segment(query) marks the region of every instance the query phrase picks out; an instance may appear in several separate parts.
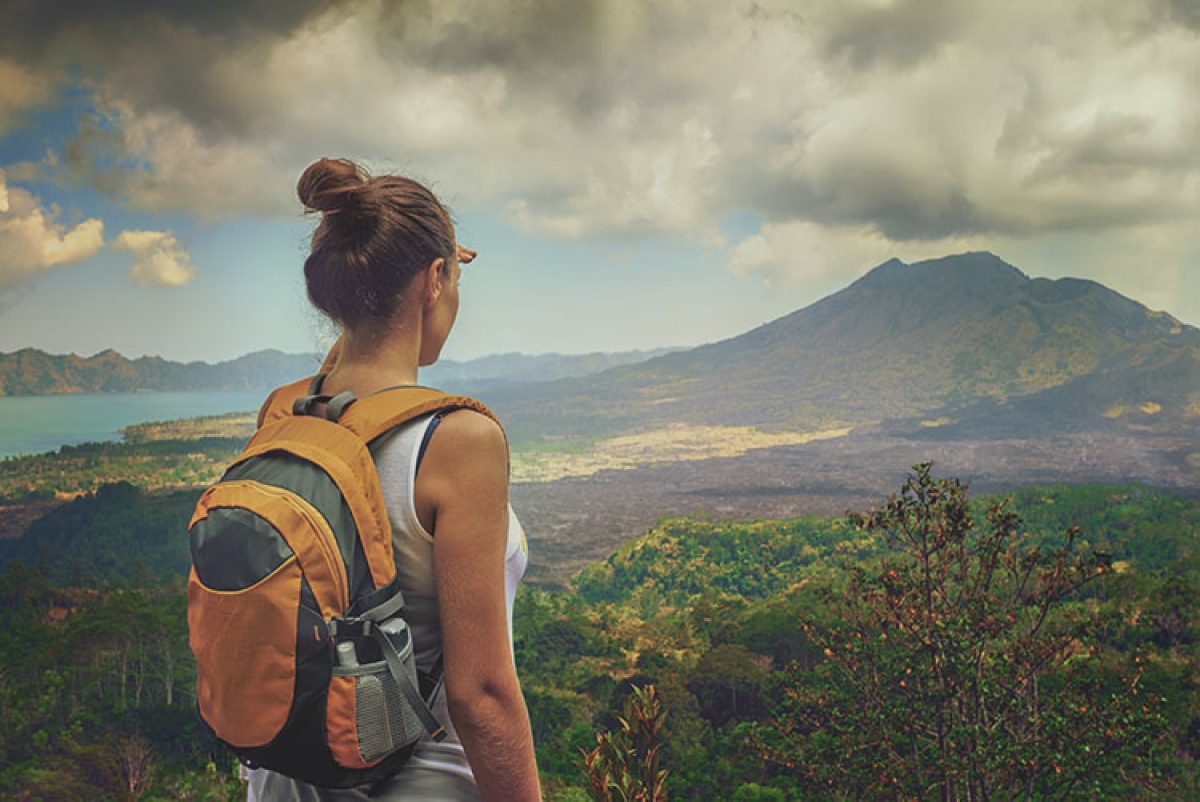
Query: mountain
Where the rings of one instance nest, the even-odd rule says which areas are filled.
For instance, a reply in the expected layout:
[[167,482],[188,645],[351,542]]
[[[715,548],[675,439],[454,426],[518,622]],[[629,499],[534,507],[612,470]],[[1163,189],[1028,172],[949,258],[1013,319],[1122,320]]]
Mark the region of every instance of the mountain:
[[894,259],[880,265],[843,290],[801,310],[731,339],[581,378],[498,392],[486,400],[501,411],[516,439],[597,436],[677,422],[717,425],[748,425],[777,430],[806,430],[891,421],[951,425],[966,418],[985,424],[1001,409],[1015,426],[1033,416],[1049,429],[1123,425],[1200,427],[1200,331],[1091,281],[1033,279],[991,253],[977,252],[909,264]]
[[230,361],[214,364],[200,362],[184,363],[172,362],[156,357],[144,357],[131,360],[110,349],[90,357],[50,355],[31,347],[7,354],[0,354],[0,395],[31,395],[158,391],[223,390],[266,390],[312,373],[320,363],[317,354],[299,355],[270,350],[252,353]]

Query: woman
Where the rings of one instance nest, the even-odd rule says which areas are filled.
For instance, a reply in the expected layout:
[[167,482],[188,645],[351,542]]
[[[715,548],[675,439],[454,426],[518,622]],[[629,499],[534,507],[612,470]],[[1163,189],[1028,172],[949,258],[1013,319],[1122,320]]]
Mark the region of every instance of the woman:
[[[529,719],[516,675],[511,648],[512,598],[526,562],[523,534],[507,503],[507,448],[503,432],[493,421],[472,410],[458,410],[399,426],[374,450],[393,531],[395,552],[420,669],[430,671],[441,654],[445,684],[433,711],[447,725],[450,737],[439,743],[424,739],[400,773],[380,786],[349,791],[323,790],[264,770],[250,772],[250,800],[399,800],[540,799]],[[425,186],[399,176],[370,177],[351,161],[323,159],[308,167],[299,180],[298,194],[307,209],[323,213],[304,267],[308,293],[313,304],[343,329],[321,392],[335,394],[349,390],[360,398],[387,387],[416,383],[418,367],[435,363],[454,323],[458,311],[460,267],[476,254],[458,245],[448,212]]]

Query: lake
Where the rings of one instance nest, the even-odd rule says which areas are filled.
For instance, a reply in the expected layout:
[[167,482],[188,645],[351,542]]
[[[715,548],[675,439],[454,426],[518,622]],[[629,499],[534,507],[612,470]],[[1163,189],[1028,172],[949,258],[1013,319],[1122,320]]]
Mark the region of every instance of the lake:
[[120,440],[120,429],[134,424],[257,410],[267,395],[266,391],[196,391],[192,392],[171,392],[29,396],[0,396],[0,458],[53,451],[63,445]]

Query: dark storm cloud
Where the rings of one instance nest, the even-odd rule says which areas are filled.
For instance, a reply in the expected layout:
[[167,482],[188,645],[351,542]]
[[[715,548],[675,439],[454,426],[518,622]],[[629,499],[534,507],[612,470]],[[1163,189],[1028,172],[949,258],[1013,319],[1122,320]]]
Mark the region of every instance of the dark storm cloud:
[[80,73],[102,83],[110,79],[120,84],[120,95],[140,104],[174,106],[200,126],[236,132],[246,130],[246,118],[255,110],[240,108],[223,83],[214,79],[213,69],[229,51],[284,40],[319,14],[349,3],[314,0],[213,0],[206,2],[139,0],[32,0],[10,4],[0,14],[0,54],[41,73],[63,87]]
[[860,6],[849,4],[832,19],[825,41],[827,52],[834,57],[845,58],[857,69],[874,68],[907,69],[935,55],[944,44],[953,41],[961,25],[969,16],[969,8],[952,0],[901,0],[892,4]]
[[65,56],[58,50],[65,45],[83,45],[90,55],[119,48],[131,39],[151,35],[166,28],[184,27],[203,35],[216,35],[237,37],[270,34],[285,35],[312,17],[339,3],[322,0],[207,0],[200,2],[185,0],[11,0],[0,5],[0,41],[6,51],[26,60],[36,60],[46,55]]
[[514,5],[502,3],[481,4],[469,14],[438,22],[431,2],[403,3],[383,6],[377,33],[382,40],[400,45],[406,58],[448,71],[486,66],[499,66],[520,72],[570,64],[586,65],[595,54],[602,31],[605,3],[601,0],[581,0],[565,3],[554,0],[538,0]]
[[1178,23],[1196,30],[1200,30],[1200,0],[1161,0],[1166,6],[1173,20]]

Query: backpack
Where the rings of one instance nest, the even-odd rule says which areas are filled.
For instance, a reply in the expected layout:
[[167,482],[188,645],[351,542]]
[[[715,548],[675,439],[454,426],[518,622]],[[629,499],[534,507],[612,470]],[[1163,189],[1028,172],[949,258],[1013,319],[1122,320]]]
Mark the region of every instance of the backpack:
[[439,741],[445,733],[429,709],[440,682],[437,677],[418,677],[393,555],[392,535],[370,444],[393,427],[431,411],[470,408],[496,419],[479,401],[422,387],[398,387],[357,399],[351,394],[319,395],[322,375],[277,389],[259,411],[259,429],[219,481],[202,494],[188,528],[192,563],[188,584],[189,643],[197,661],[197,703],[204,723],[249,766],[266,768],[322,787],[348,787],[384,780],[400,769],[425,731]]

